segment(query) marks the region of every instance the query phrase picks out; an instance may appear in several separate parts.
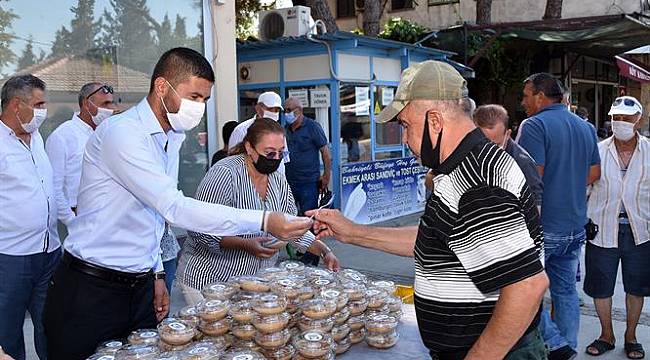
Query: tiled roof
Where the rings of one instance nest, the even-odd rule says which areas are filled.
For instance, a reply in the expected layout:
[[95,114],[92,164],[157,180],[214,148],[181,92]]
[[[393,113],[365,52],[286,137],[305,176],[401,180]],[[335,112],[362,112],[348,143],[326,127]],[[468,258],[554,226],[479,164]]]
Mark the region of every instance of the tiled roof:
[[23,74],[30,73],[42,79],[46,84],[49,91],[66,91],[77,92],[86,83],[94,81],[105,83],[113,86],[116,92],[121,93],[129,92],[144,93],[149,92],[150,80],[150,75],[123,66],[110,63],[103,63],[99,60],[92,60],[86,57],[76,56],[67,56],[59,58],[50,59],[23,69],[18,70],[16,74]]

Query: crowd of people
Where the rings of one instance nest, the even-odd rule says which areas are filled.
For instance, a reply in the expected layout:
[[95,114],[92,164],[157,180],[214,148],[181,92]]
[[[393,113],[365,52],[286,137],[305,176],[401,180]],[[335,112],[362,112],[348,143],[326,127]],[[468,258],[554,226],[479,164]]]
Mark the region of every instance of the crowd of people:
[[[215,79],[210,63],[194,49],[174,48],[163,54],[153,70],[149,93],[138,104],[121,112],[115,103],[111,85],[91,81],[78,92],[79,110],[44,141],[37,128],[47,119],[47,84],[31,74],[8,78],[1,90],[0,139],[0,304],[0,359],[25,360],[23,324],[28,311],[34,325],[34,343],[40,360],[85,360],[102,341],[125,337],[135,329],[152,328],[168,315],[173,279],[190,305],[202,300],[201,287],[273,266],[285,245],[290,255],[296,250],[304,263],[316,266],[320,261],[333,272],[340,268],[339,260],[323,240],[328,238],[415,259],[414,303],[421,336],[433,359],[572,359],[577,355],[580,314],[576,277],[585,242],[585,293],[592,298],[601,323],[601,335],[583,350],[598,356],[616,347],[611,312],[618,267],[621,262],[628,314],[623,346],[629,358],[639,359],[646,354],[635,336],[645,297],[650,295],[650,268],[644,264],[650,253],[650,141],[637,132],[645,123],[642,105],[633,97],[621,96],[610,107],[612,135],[599,143],[594,126],[569,110],[565,102],[566,89],[552,74],[536,73],[524,80],[522,104],[528,117],[519,127],[516,141],[512,139],[507,109],[494,103],[476,106],[469,96],[465,79],[449,64],[429,60],[406,68],[392,102],[375,118],[378,123],[398,121],[403,130],[403,142],[431,173],[431,192],[418,226],[388,228],[354,224],[337,210],[319,209],[319,194],[327,191],[332,171],[328,140],[318,122],[305,116],[300,100],[270,92],[260,94],[252,119],[224,124],[223,144],[193,198],[178,190],[179,152],[188,131],[199,125]],[[172,227],[187,229],[188,236],[181,250]],[[544,308],[542,299],[549,289],[552,309]]]

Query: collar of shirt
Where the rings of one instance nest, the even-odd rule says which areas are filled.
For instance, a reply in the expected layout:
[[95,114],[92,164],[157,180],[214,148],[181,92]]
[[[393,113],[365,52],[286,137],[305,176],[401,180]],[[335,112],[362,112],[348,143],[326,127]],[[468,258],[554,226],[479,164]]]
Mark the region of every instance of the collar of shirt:
[[79,117],[80,113],[76,111],[73,115],[72,119],[71,119],[77,128],[78,128],[86,133],[91,134],[94,132],[93,128],[82,119]]
[[559,110],[563,110],[569,113],[569,112],[566,106],[560,103],[557,103],[550,105],[540,110],[535,114],[531,117],[535,117],[540,115],[545,112]]
[[163,150],[165,149],[165,145],[167,145],[167,153],[176,153],[172,151],[180,147],[186,136],[184,132],[177,132],[171,130],[165,133],[146,98],[145,97],[136,107],[139,116],[142,121],[143,129],[153,137]]
[[436,172],[444,174],[449,174],[460,164],[475,145],[481,141],[486,141],[486,139],[480,128],[476,128],[476,129],[467,134],[452,153],[440,165]]
[[[22,144],[24,144],[23,140],[17,136],[14,130],[13,130],[4,123],[5,122],[0,120],[0,124],[3,126],[0,126],[1,131],[8,137],[14,139]],[[38,131],[36,132],[30,136],[30,140],[29,149],[33,148],[33,146],[35,139],[35,135]]]

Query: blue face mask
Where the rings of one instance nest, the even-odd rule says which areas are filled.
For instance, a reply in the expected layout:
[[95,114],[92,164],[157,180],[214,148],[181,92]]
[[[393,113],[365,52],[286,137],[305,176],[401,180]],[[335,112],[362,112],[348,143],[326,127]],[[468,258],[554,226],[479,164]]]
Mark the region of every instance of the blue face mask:
[[284,116],[286,123],[290,125],[295,122],[296,118],[295,114],[292,112],[288,112],[290,113],[285,113]]

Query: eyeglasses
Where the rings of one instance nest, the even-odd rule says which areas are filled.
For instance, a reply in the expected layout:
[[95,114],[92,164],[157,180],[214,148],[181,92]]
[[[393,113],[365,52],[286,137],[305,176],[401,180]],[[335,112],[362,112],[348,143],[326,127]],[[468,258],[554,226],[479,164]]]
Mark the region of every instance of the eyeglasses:
[[617,106],[621,104],[621,102],[623,102],[625,106],[638,106],[638,105],[634,100],[627,98],[618,98],[613,102],[612,106]]
[[113,94],[114,92],[114,90],[112,86],[107,85],[103,85],[85,97],[88,99],[95,94],[101,91],[102,91],[103,94]]
[[272,160],[273,159],[281,159],[285,157],[288,153],[289,152],[285,150],[280,152],[271,151],[273,152],[263,153],[258,152],[256,151],[258,150],[254,149],[258,154],[258,155],[263,156],[268,159]]

